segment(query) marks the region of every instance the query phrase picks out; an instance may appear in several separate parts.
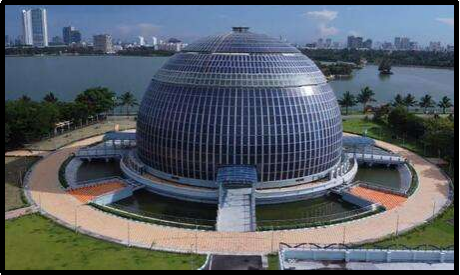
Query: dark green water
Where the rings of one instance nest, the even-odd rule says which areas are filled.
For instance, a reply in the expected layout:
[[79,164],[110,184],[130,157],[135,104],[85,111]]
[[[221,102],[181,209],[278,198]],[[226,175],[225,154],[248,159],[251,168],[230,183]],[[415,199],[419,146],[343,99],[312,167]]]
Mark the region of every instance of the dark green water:
[[[173,221],[178,221],[178,218],[193,219],[198,219],[198,221],[186,220],[181,222],[194,223],[209,225],[215,223],[217,212],[217,206],[205,204],[182,201],[168,198],[154,194],[145,190],[139,190],[131,197],[118,202],[111,206],[130,212],[136,213],[144,216]],[[264,221],[308,219],[314,217],[333,215],[338,215],[356,209],[353,205],[343,202],[332,196],[328,196],[315,199],[297,202],[275,205],[261,205],[256,207],[256,214],[258,222]],[[371,168],[361,167],[355,179],[386,186],[395,187],[399,187],[400,183],[399,172],[394,168],[390,168],[375,166]],[[87,180],[122,175],[119,165],[115,162],[100,162],[84,163],[78,172],[78,180]]]
[[399,172],[396,168],[390,168],[379,166],[374,166],[372,167],[359,167],[358,172],[355,179],[371,183],[376,183],[376,184],[393,188],[401,188],[401,180]]
[[110,177],[114,177],[119,176],[120,178],[123,174],[117,161],[111,161],[107,162],[103,161],[94,161],[90,162],[84,162],[81,166],[77,173],[77,181],[86,181],[104,178]]
[[165,215],[164,219],[168,220],[168,216],[175,217],[180,217],[196,219],[211,220],[215,221],[217,214],[217,206],[199,203],[187,202],[160,196],[145,190],[139,190],[131,197],[127,198],[112,205],[124,210],[131,210],[138,213],[141,213],[146,216],[156,218],[160,218]]

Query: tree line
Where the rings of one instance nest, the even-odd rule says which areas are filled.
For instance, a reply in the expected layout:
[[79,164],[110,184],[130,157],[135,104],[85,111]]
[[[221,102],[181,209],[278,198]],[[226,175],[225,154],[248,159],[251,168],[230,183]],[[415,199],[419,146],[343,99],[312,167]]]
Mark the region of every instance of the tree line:
[[[437,107],[442,109],[444,115],[448,109],[453,107],[452,101],[449,97],[445,96],[438,102],[434,101],[431,95],[427,94],[422,97],[417,101],[415,97],[410,93],[404,96],[400,94],[397,94],[392,101],[386,104],[393,107],[405,107],[408,112],[411,107],[415,107],[417,106],[423,108],[425,114],[430,108]],[[356,95],[352,94],[350,91],[346,91],[338,101],[339,105],[343,108],[345,108],[345,114],[348,115],[349,113],[349,109],[357,105],[358,104],[362,104],[363,108],[363,113],[366,113],[367,110],[372,108],[369,105],[369,104],[376,101],[374,95],[375,97],[375,92],[369,87],[365,87]]]
[[80,125],[84,124],[92,117],[112,111],[115,107],[122,106],[126,109],[126,113],[129,114],[130,109],[138,104],[134,94],[130,92],[126,92],[118,96],[107,88],[101,87],[97,87],[88,89],[78,94],[74,100],[70,102],[61,101],[51,92],[47,94],[41,101],[35,101],[26,95],[16,100],[5,100],[5,150],[20,147],[27,143],[32,142],[51,133],[59,122],[69,121],[75,125]]
[[392,51],[392,52],[380,50],[365,50],[367,51],[352,49],[342,49],[338,50],[328,49],[305,49],[301,51],[310,58],[314,60],[323,61],[336,62],[340,61],[347,62],[352,62],[358,65],[364,59],[373,64],[379,64],[382,60],[386,60],[394,66],[425,66],[430,67],[455,68],[455,53],[453,52],[412,51]]

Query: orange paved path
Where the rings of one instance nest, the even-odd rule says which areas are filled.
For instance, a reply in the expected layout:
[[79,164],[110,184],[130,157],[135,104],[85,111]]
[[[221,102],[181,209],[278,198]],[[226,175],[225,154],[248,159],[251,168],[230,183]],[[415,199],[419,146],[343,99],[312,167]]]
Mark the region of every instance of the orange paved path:
[[58,171],[61,164],[72,153],[76,151],[78,147],[100,141],[101,137],[87,140],[62,149],[39,162],[31,174],[30,183],[31,197],[43,210],[53,217],[70,225],[74,225],[77,215],[79,228],[92,234],[125,242],[129,240],[132,245],[162,250],[187,252],[194,251],[202,253],[220,253],[263,254],[278,250],[278,243],[282,242],[289,243],[341,243],[345,232],[345,242],[352,243],[369,241],[388,236],[395,232],[399,215],[399,228],[402,232],[421,224],[432,216],[434,206],[436,214],[448,201],[449,183],[437,167],[411,152],[390,144],[377,141],[377,145],[398,153],[410,160],[419,176],[419,187],[412,197],[400,206],[381,214],[343,224],[328,227],[276,232],[230,233],[194,231],[129,221],[97,210],[80,202],[60,188],[58,177]]
[[122,189],[126,187],[126,185],[119,181],[113,181],[115,182],[110,182],[97,185],[79,188],[69,191],[68,193],[73,196],[81,202],[83,203],[87,203],[95,199],[96,197],[109,193]]
[[351,189],[350,193],[354,195],[373,202],[375,203],[379,203],[384,206],[388,211],[402,205],[407,199],[407,198],[400,196],[370,189],[363,187],[358,186]]

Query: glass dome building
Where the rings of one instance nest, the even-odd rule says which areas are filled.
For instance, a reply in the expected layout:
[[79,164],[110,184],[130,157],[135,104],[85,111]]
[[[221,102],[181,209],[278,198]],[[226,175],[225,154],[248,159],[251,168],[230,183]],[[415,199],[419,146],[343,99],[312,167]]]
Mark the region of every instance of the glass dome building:
[[145,94],[138,115],[136,156],[147,168],[150,173],[169,180],[195,185],[201,185],[215,182],[218,168],[229,165],[251,165],[256,167],[261,187],[288,186],[314,181],[327,176],[342,163],[342,127],[340,110],[334,93],[323,74],[313,62],[296,48],[278,39],[250,32],[248,28],[240,27],[229,33],[208,37],[191,44],[170,59],[155,75]]

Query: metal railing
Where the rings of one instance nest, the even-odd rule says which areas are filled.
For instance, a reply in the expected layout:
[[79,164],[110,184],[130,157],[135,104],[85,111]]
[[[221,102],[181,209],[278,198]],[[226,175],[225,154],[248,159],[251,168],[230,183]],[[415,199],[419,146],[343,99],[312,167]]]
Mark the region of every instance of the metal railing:
[[150,220],[152,223],[161,222],[166,224],[170,224],[178,226],[184,226],[190,228],[196,228],[194,227],[202,228],[210,230],[214,230],[216,224],[216,220],[199,219],[195,218],[177,216],[160,214],[154,213],[140,209],[131,207],[116,203],[104,207],[111,209],[115,211],[121,211],[139,218],[143,220],[148,222]]
[[308,217],[300,219],[269,220],[257,220],[258,231],[277,230],[285,229],[304,228],[322,226],[343,222],[355,219],[369,215],[379,211],[383,210],[379,204],[373,204],[368,206],[361,208],[349,211],[325,215]]

